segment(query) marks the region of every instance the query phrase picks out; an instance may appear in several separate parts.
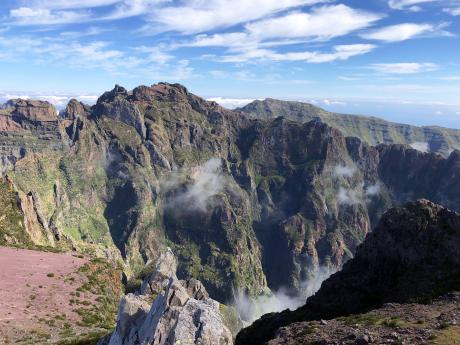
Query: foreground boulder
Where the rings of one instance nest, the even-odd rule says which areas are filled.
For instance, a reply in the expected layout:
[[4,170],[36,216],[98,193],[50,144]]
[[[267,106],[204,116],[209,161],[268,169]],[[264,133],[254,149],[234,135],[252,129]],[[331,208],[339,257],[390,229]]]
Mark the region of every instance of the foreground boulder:
[[[119,310],[116,329],[110,337],[102,340],[99,344],[120,345],[129,345],[134,344],[147,345],[170,345],[175,344],[190,345],[194,344],[207,345],[229,345],[233,344],[232,334],[224,323],[220,310],[220,303],[210,298],[203,285],[195,279],[183,280],[178,279],[175,272],[176,261],[172,253],[169,249],[160,259],[154,272],[146,278],[139,294],[129,294],[123,297]],[[152,305],[147,301],[156,295]],[[169,272],[170,276],[166,277]]]
[[366,312],[390,302],[404,303],[411,302],[427,302],[448,292],[460,289],[460,214],[426,200],[420,200],[401,207],[394,208],[385,213],[376,229],[370,234],[358,249],[355,258],[344,265],[343,269],[324,282],[317,294],[307,300],[306,305],[293,312],[285,311],[278,314],[268,314],[257,321],[250,327],[244,330],[237,336],[236,344],[254,345],[261,344],[273,338],[278,328],[300,321],[330,319],[346,315]]

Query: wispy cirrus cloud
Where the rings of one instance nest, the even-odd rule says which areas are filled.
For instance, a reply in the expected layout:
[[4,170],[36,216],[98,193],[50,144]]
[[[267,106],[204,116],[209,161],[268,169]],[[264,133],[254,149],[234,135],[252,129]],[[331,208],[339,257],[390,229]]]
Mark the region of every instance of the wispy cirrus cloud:
[[33,8],[43,8],[56,10],[59,9],[68,9],[91,8],[100,7],[112,5],[120,2],[123,0],[33,0],[29,2],[29,6]]
[[415,12],[421,11],[421,4],[436,2],[440,0],[389,0],[388,3],[389,7],[393,9],[400,10],[408,10],[414,12]]
[[222,62],[230,62],[234,63],[252,61],[250,60],[275,61],[279,62],[284,61],[301,61],[309,63],[321,63],[330,62],[338,60],[346,60],[354,56],[362,55],[368,53],[376,48],[376,46],[371,44],[351,44],[349,45],[338,45],[333,47],[331,52],[310,51],[296,52],[278,52],[266,49],[248,49],[239,53],[220,56],[219,59]]
[[365,39],[382,41],[387,42],[395,42],[408,40],[413,38],[420,37],[424,35],[441,36],[441,35],[446,36],[452,35],[448,32],[443,30],[447,24],[442,24],[437,26],[430,24],[402,23],[404,24],[399,24],[385,27],[365,33],[361,34],[360,36]]
[[86,21],[90,18],[90,14],[85,11],[70,11],[64,10],[54,11],[44,8],[40,8],[21,7],[10,10],[10,17],[15,25],[25,25],[29,26],[34,25],[48,25],[65,24]]
[[439,69],[439,65],[432,63],[376,63],[368,66],[368,68],[381,73],[388,74],[412,74],[435,71]]
[[449,14],[453,16],[460,16],[460,6],[456,7],[448,8],[443,8],[443,10],[444,12]]
[[141,75],[165,79],[185,80],[194,76],[194,70],[188,59],[176,59],[172,61],[173,57],[164,52],[161,46],[151,47],[140,46],[130,48],[129,52],[114,48],[112,43],[108,41],[97,40],[85,43],[72,39],[57,39],[53,37],[45,36],[40,39],[24,35],[18,36],[10,36],[0,35],[0,50],[5,53],[0,54],[0,60],[7,61],[31,61],[36,65],[43,65],[50,64],[71,67],[83,70],[100,69],[118,76]]

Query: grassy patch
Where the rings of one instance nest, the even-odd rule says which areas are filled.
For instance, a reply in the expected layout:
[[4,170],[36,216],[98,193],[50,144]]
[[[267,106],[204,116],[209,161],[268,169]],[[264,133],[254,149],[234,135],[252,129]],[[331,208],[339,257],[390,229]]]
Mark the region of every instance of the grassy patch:
[[460,345],[460,326],[451,326],[443,329],[433,337],[432,342],[429,343],[431,344],[446,345]]
[[74,299],[73,302],[81,306],[75,310],[80,316],[81,320],[80,325],[86,327],[96,327],[110,330],[115,326],[119,300],[122,291],[121,272],[118,267],[113,267],[111,263],[101,259],[93,259],[78,270],[86,275],[87,281],[77,289],[79,293],[90,293],[96,296],[94,303],[87,300],[81,301]]

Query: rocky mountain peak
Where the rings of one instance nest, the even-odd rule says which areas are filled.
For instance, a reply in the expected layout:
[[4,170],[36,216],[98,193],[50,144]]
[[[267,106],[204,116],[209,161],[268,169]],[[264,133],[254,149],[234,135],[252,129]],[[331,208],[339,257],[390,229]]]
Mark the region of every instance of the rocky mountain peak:
[[91,111],[91,107],[75,99],[71,99],[68,103],[66,107],[60,114],[63,118],[67,119],[72,120],[78,117],[78,116],[82,116],[86,117],[90,115]]
[[57,112],[53,105],[46,101],[37,100],[15,99],[7,102],[6,107],[12,109],[11,114],[14,121],[21,123],[22,121],[37,122],[57,121],[58,117]]
[[113,101],[115,99],[120,96],[124,97],[128,95],[128,91],[123,87],[117,84],[116,84],[113,89],[104,93],[103,94],[103,95],[99,97],[96,104]]
[[164,83],[155,84],[149,87],[147,86],[140,86],[133,89],[132,94],[132,99],[135,101],[139,101],[150,102],[156,100],[161,101],[165,101],[178,102],[186,100],[189,94],[188,90],[183,86],[179,84],[171,84],[162,82]]

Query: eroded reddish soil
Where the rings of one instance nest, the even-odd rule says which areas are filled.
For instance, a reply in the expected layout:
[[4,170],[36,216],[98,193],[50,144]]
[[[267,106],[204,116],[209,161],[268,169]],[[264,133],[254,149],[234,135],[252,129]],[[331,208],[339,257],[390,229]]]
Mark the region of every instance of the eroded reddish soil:
[[0,247],[0,344],[35,344],[54,343],[94,331],[81,323],[81,316],[76,312],[80,308],[95,305],[95,295],[87,291],[82,291],[80,286],[89,281],[82,267],[88,264],[89,260],[80,255],[69,253],[54,253],[12,248]]

